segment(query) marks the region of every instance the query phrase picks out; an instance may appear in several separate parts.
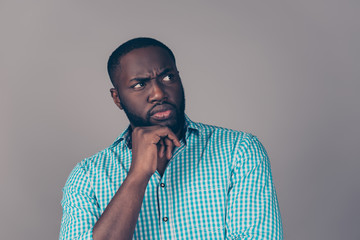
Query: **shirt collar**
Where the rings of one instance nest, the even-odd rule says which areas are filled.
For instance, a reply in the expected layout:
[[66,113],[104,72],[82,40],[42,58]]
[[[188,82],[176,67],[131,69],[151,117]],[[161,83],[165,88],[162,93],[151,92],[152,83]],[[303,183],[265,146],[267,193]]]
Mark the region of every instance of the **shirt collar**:
[[[203,130],[202,126],[195,122],[191,121],[189,117],[185,114],[185,126],[184,124],[185,132],[185,139],[187,139],[190,135],[192,133],[201,133]],[[129,125],[114,142],[113,145],[117,145],[118,144],[124,140],[125,144],[131,149],[131,132],[132,130],[130,125]]]
[[202,133],[204,129],[203,128],[201,125],[195,122],[191,121],[189,117],[185,114],[185,125],[186,129],[185,136],[186,140],[190,135],[190,134],[194,132],[195,133]]

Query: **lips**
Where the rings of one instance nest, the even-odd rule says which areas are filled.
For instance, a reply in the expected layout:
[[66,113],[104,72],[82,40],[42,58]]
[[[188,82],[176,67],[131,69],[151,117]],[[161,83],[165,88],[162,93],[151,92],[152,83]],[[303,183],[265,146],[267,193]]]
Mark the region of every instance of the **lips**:
[[150,116],[156,120],[166,120],[172,117],[174,113],[174,107],[169,104],[160,104],[162,105],[157,105],[154,107],[153,108],[150,113]]

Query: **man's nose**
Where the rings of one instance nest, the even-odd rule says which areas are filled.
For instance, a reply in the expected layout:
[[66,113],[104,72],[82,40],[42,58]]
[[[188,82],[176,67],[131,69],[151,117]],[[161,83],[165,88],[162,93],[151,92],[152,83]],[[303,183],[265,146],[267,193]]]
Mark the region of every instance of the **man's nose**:
[[162,101],[167,97],[162,85],[160,84],[155,80],[154,80],[152,85],[151,88],[150,93],[148,99],[149,102],[152,103],[157,101],[161,102]]

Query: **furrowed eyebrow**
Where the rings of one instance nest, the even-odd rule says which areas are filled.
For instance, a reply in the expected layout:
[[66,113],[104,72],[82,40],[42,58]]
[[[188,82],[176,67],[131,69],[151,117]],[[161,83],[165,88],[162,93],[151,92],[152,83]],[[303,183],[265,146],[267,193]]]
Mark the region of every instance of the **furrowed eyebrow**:
[[152,79],[149,77],[147,78],[134,78],[130,80],[130,82],[134,81],[141,82],[146,82]]
[[[135,77],[135,78],[130,79],[130,82],[134,81],[141,82],[146,82],[151,80],[153,78],[147,77],[143,78],[139,77],[140,78]],[[157,75],[160,76],[162,76],[167,74],[168,73],[173,71],[173,69],[169,68],[167,68],[165,69]]]
[[157,74],[160,76],[165,75],[173,70],[169,68],[164,69],[160,74]]

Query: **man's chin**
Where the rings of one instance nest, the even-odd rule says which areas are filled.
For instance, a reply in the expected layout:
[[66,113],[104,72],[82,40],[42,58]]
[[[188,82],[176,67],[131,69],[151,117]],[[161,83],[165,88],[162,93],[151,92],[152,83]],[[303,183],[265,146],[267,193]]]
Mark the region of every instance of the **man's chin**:
[[181,125],[185,124],[184,123],[184,121],[181,121],[175,117],[173,117],[171,118],[162,120],[152,119],[152,118],[150,119],[151,125],[158,125],[167,127],[176,134],[177,134],[182,127]]
[[156,125],[165,126],[171,129],[171,130],[176,129],[178,129],[178,122],[174,119],[170,118],[172,119],[161,120],[153,119],[151,119],[151,125]]

